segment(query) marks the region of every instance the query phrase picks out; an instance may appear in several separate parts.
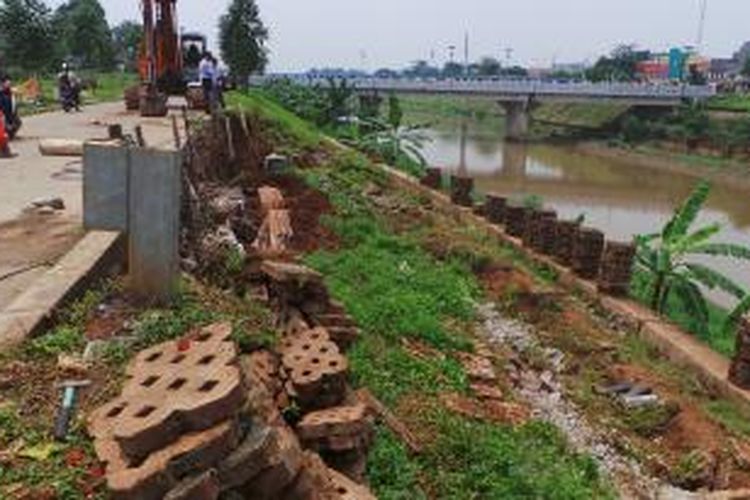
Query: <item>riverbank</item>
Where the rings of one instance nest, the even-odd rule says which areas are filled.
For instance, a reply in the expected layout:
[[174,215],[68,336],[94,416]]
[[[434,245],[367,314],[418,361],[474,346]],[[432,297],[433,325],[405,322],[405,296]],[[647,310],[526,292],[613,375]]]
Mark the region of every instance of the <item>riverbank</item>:
[[585,141],[577,143],[559,146],[569,150],[601,158],[612,159],[631,163],[641,167],[690,176],[696,179],[707,179],[715,183],[734,188],[741,188],[745,190],[750,190],[750,167],[744,162],[713,157],[689,154],[678,154],[658,148],[646,146],[640,146],[629,148],[618,146],[613,146],[601,141]]
[[[564,431],[566,438],[593,456],[602,471],[613,472],[607,465],[620,464],[619,453],[634,459],[638,468],[667,482],[692,489],[705,473],[718,438],[726,431],[744,441],[737,421],[739,408],[717,397],[690,373],[667,362],[653,347],[634,336],[624,334],[580,301],[558,289],[555,276],[532,265],[519,254],[444,214],[428,198],[405,193],[386,181],[358,154],[300,173],[310,185],[327,195],[337,210],[323,222],[337,233],[339,246],[312,254],[306,261],[327,275],[335,297],[347,306],[363,327],[364,335],[353,350],[361,353],[353,364],[355,379],[370,386],[419,437],[428,439],[428,451],[421,457],[396,456],[388,446],[390,462],[412,472],[396,485],[390,476],[370,476],[377,492],[388,498],[397,492],[411,496],[446,497],[480,496],[509,498],[524,496],[516,489],[521,483],[507,483],[497,456],[484,447],[485,441],[504,444],[477,428],[471,430],[483,439],[468,440],[458,451],[445,434],[465,435],[444,422],[445,409],[476,421],[491,420],[482,396],[471,391],[463,392],[452,375],[431,371],[461,354],[470,341],[476,354],[490,356],[498,370],[499,386],[508,396],[500,402],[516,402],[531,407],[541,419]],[[643,411],[626,411],[595,389],[604,383],[631,378],[654,387],[666,405]],[[466,293],[481,305],[475,313],[480,325],[463,316],[454,292]],[[597,430],[605,432],[612,447],[605,450],[596,439]],[[516,456],[515,446],[503,445],[505,457],[528,458]],[[475,481],[492,469],[493,483]],[[621,493],[624,479],[615,472],[614,479]],[[537,477],[536,488],[546,488],[544,477]],[[572,405],[583,409],[584,415],[567,411]],[[473,292],[466,284],[477,283],[481,288]],[[417,370],[414,359],[427,363]],[[745,482],[734,474],[736,487]],[[440,283],[450,283],[451,294]],[[370,466],[379,471],[378,459]],[[490,470],[483,465],[496,463]]]

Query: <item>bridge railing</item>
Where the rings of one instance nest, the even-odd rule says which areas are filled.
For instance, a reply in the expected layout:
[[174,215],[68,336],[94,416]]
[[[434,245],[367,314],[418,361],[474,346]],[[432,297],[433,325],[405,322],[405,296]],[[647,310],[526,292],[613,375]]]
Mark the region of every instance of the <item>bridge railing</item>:
[[[696,86],[684,84],[662,84],[605,82],[601,83],[581,82],[569,83],[534,80],[522,80],[418,79],[351,78],[346,81],[360,91],[443,93],[488,95],[507,95],[522,96],[531,95],[552,97],[559,96],[605,98],[676,99],[707,99],[717,94],[714,86]],[[288,80],[301,85],[325,87],[329,86],[329,79],[304,75],[273,75],[251,78],[251,85],[260,86],[272,80]]]

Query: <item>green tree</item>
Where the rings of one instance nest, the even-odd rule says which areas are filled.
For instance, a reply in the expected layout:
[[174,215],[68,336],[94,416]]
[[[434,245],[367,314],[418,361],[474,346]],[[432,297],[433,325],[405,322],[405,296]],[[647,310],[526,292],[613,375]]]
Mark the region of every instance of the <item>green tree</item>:
[[691,229],[708,197],[712,187],[705,181],[700,183],[691,195],[677,211],[661,233],[638,237],[637,269],[648,274],[651,283],[649,301],[652,309],[663,314],[667,312],[668,301],[673,294],[682,304],[685,310],[695,322],[703,335],[709,333],[709,310],[707,301],[703,294],[701,286],[709,290],[719,289],[737,298],[743,305],[748,293],[730,278],[702,264],[696,263],[695,256],[714,256],[750,260],[750,249],[736,244],[711,242],[712,238],[721,232],[721,224],[712,224],[693,231]]
[[10,67],[29,72],[41,71],[49,68],[53,58],[54,36],[53,36],[50,11],[42,1],[36,0],[6,0],[0,4],[0,32],[2,36],[4,55],[1,59]]
[[249,76],[255,72],[262,72],[266,67],[268,60],[268,52],[265,46],[269,34],[261,19],[259,8],[254,0],[233,0],[228,9],[227,13],[222,16],[219,23],[220,31],[220,46],[222,57],[229,67],[232,73],[243,86],[247,85]]
[[389,97],[388,124],[393,128],[397,128],[401,127],[404,115],[399,98],[395,94],[391,94]]
[[636,51],[633,45],[620,45],[614,49],[610,56],[601,57],[595,65],[587,73],[587,77],[593,81],[633,81],[636,77],[636,70],[638,62],[645,60],[649,57],[649,53]]
[[445,65],[442,71],[442,76],[446,78],[456,78],[462,76],[464,72],[462,65],[455,62],[449,62],[445,64]]
[[110,68],[115,65],[115,49],[112,34],[106,19],[106,13],[98,0],[71,0],[58,8],[55,13],[54,22],[55,30],[60,42],[60,57],[64,59],[72,59],[83,67]]
[[750,57],[747,57],[744,61],[741,70],[741,75],[745,77],[750,77]]
[[496,59],[491,57],[483,57],[479,63],[477,71],[479,76],[487,77],[500,75],[501,71],[501,66],[500,62]]
[[131,21],[124,21],[112,29],[112,33],[117,59],[130,69],[136,69],[138,58],[144,35],[144,28],[142,24]]

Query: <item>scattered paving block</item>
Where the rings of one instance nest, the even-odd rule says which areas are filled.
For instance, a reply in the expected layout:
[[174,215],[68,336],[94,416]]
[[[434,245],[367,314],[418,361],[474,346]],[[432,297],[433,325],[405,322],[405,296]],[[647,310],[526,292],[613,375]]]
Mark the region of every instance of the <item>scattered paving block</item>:
[[221,491],[216,471],[212,469],[197,476],[185,479],[169,492],[164,498],[164,500],[214,500],[218,499]]
[[218,467],[219,481],[223,489],[229,489],[241,486],[252,480],[264,469],[270,466],[275,441],[278,437],[276,430],[266,426],[256,425],[251,430],[240,446],[229,455]]
[[282,363],[287,372],[298,401],[304,406],[312,409],[332,406],[340,403],[345,396],[348,361],[340,352],[337,345],[331,341],[326,330],[320,329],[314,329],[285,339],[282,345]]
[[483,384],[472,384],[471,388],[478,398],[482,400],[495,400],[500,401],[504,400],[504,392],[495,386]]
[[273,280],[279,283],[296,283],[300,284],[309,283],[321,283],[323,278],[321,274],[305,266],[283,262],[268,261],[264,261],[261,266],[261,271]]
[[505,222],[507,234],[513,237],[520,238],[526,233],[527,221],[528,221],[531,210],[525,207],[520,206],[507,206],[505,213]]
[[343,406],[315,412],[307,414],[297,427],[297,432],[303,444],[326,439],[336,436],[352,436],[369,432],[373,426],[365,404],[357,404],[352,406]]
[[601,263],[602,253],[604,249],[605,237],[601,231],[595,229],[583,228],[579,230],[573,253],[573,262],[572,269],[578,276],[584,279],[591,280],[596,279],[599,273]]
[[598,281],[598,288],[601,292],[616,296],[627,296],[630,289],[633,265],[636,254],[636,246],[631,243],[627,243],[607,242],[601,262],[601,268]]
[[739,321],[736,342],[736,353],[730,366],[729,379],[731,383],[743,389],[750,390],[750,318],[744,317]]
[[280,361],[276,355],[270,351],[264,349],[251,353],[240,358],[240,365],[245,376],[245,383],[248,387],[258,383],[263,384],[271,393],[275,394],[279,392],[282,388],[280,376]]
[[259,500],[274,499],[294,481],[301,469],[304,456],[300,444],[293,432],[286,427],[279,427],[274,429],[274,439],[266,466],[252,479],[239,489],[248,497]]
[[325,328],[332,341],[338,346],[341,351],[348,351],[360,336],[360,331],[358,327],[344,326],[330,326]]
[[377,498],[365,487],[356,483],[337,471],[328,468],[328,477],[332,488],[341,500],[374,500]]
[[468,353],[459,353],[458,356],[459,360],[463,366],[470,380],[475,382],[496,383],[498,378],[493,363],[489,358]]
[[214,325],[187,339],[166,343],[140,353],[127,368],[128,379],[120,397],[94,411],[89,420],[89,433],[97,440],[113,440],[117,442],[127,463],[132,464],[144,460],[150,454],[176,441],[184,434],[204,430],[230,418],[237,413],[246,400],[239,368],[232,364],[237,358],[236,348],[227,338],[232,326]]
[[485,206],[485,214],[487,219],[494,224],[503,224],[505,221],[505,215],[508,199],[498,195],[488,194]]
[[440,190],[442,183],[442,170],[439,168],[428,168],[424,177],[420,181],[421,184],[434,190]]
[[273,187],[264,186],[258,189],[258,196],[262,212],[267,213],[273,210],[286,208],[285,200],[280,190]]
[[573,221],[558,221],[556,229],[556,241],[554,255],[556,261],[567,267],[573,266],[573,255],[575,243],[578,237],[578,233],[580,229],[580,223]]
[[[100,460],[107,464],[107,484],[113,498],[148,500],[162,499],[168,492],[178,485],[180,479],[210,469],[236,447],[238,430],[235,421],[228,421],[208,430],[183,436],[179,441],[152,454],[140,465],[131,467],[118,460],[119,448],[114,441],[109,441],[110,456],[99,456]],[[102,450],[101,442],[97,448],[98,452]]]

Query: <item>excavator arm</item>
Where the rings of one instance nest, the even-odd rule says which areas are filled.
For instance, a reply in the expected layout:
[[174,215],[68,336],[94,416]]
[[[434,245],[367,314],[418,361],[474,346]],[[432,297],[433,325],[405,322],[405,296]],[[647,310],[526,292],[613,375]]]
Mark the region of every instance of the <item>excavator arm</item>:
[[141,0],[141,6],[143,18],[144,34],[139,69],[143,84],[156,86],[159,91],[169,93],[184,91],[183,66],[183,60],[181,50],[176,8],[177,0]]

